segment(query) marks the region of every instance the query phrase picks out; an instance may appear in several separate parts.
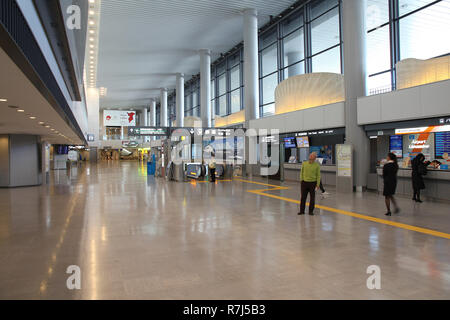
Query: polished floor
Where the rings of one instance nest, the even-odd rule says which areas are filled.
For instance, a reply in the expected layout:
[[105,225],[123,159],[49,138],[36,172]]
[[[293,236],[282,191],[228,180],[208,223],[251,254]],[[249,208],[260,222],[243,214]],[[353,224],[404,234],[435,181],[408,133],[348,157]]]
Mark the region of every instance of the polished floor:
[[[386,218],[383,198],[375,193],[343,195],[329,189],[330,194],[318,199],[319,208],[314,216],[297,216],[299,185],[294,183],[283,183],[281,189],[274,186],[280,183],[260,179],[223,181],[215,185],[207,183],[178,183],[147,177],[145,167],[135,162],[103,162],[93,166],[86,165],[68,171],[53,171],[50,184],[46,186],[0,190],[0,299],[450,299],[450,205],[446,203],[425,203],[418,205],[405,198],[398,198],[403,211],[397,216]],[[69,290],[66,285],[67,268],[73,264],[81,269],[81,290]],[[372,265],[380,266],[381,274],[381,289],[368,290],[366,269]]]

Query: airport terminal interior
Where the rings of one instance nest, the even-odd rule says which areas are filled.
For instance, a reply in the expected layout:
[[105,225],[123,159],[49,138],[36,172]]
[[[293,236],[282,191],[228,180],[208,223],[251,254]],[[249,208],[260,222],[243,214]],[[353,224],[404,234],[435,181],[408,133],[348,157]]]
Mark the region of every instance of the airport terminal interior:
[[71,0],[4,0],[0,1],[0,254],[0,300],[329,300],[450,300],[450,4],[450,0]]

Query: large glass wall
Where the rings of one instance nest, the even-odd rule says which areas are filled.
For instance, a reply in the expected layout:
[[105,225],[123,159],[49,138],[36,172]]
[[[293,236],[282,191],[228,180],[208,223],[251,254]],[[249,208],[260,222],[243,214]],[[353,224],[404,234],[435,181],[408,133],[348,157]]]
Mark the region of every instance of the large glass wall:
[[197,76],[189,81],[185,84],[185,116],[191,116],[200,117],[200,103],[199,99],[200,91],[199,85],[200,87],[199,79]]
[[233,52],[213,64],[211,75],[211,101],[213,113],[219,116],[225,116],[239,111],[243,109],[243,80],[242,76],[243,64],[243,49],[239,48]]
[[262,32],[259,38],[260,82],[260,117],[273,115],[275,111],[275,90],[279,82],[296,75],[314,72],[327,72],[338,73],[342,72],[340,21],[340,0],[315,0],[297,9],[281,20]]
[[444,55],[450,54],[450,41],[446,40],[450,31],[450,0],[435,1],[431,0],[367,0],[367,48],[368,94],[377,94],[395,89],[395,66],[398,61],[408,58],[427,59]]

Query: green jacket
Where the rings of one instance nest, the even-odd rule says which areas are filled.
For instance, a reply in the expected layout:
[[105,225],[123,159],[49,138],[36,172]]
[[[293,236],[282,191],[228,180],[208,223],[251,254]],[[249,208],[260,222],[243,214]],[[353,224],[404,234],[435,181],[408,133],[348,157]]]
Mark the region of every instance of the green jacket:
[[320,170],[320,164],[316,162],[312,163],[312,165],[309,161],[305,161],[302,165],[300,176],[300,181],[311,182],[316,182],[318,187],[319,186],[320,186],[321,177]]

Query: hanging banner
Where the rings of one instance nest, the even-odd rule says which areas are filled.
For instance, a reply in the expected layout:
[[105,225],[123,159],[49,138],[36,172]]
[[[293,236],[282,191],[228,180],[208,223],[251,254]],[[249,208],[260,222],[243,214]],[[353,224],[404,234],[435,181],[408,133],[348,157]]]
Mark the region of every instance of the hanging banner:
[[117,110],[105,110],[103,111],[104,121],[104,126],[136,126],[136,112],[131,110],[127,111]]

